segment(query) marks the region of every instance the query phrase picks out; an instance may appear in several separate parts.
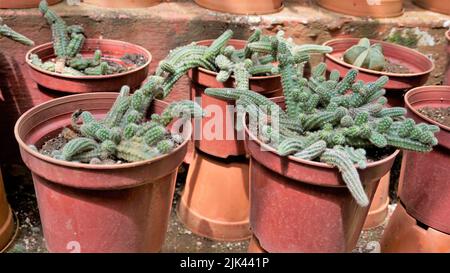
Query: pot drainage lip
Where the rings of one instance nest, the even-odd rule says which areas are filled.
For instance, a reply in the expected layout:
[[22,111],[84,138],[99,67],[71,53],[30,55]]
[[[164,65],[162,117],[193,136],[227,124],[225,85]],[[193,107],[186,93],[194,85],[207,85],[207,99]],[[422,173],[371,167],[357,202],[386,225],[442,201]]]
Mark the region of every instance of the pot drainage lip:
[[15,229],[15,230],[12,236],[9,241],[6,245],[6,246],[1,249],[0,250],[0,254],[4,253],[11,247],[18,235],[19,231],[19,220],[15,212],[11,209],[11,213],[12,213],[14,219]]

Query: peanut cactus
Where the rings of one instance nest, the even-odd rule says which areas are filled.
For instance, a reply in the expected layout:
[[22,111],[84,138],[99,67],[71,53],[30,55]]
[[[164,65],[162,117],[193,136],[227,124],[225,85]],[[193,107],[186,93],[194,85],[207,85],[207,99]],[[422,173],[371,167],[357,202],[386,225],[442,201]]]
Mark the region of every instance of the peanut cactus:
[[34,42],[30,39],[23,35],[15,31],[5,24],[2,24],[2,20],[0,17],[0,38],[3,37],[5,37],[12,40],[28,46],[33,46],[34,44]]
[[[400,107],[385,108],[384,86],[389,79],[384,76],[371,83],[356,81],[357,71],[352,69],[340,80],[339,72],[332,71],[327,80],[325,76],[326,64],[320,64],[312,70],[312,76],[308,79],[300,77],[296,73],[293,51],[289,50],[290,46],[281,39],[278,44],[278,57],[287,110],[283,110],[267,98],[250,90],[222,88],[209,88],[205,90],[206,94],[223,100],[236,100],[240,112],[247,112],[249,116],[249,128],[259,139],[275,148],[280,156],[292,155],[294,157],[306,160],[318,160],[338,168],[349,190],[359,205],[366,206],[370,203],[362,185],[357,170],[367,168],[367,151],[390,147],[428,153],[438,143],[434,134],[440,130],[435,126],[427,124],[417,124],[411,119],[405,119],[405,109]],[[257,120],[257,126],[252,125],[252,120]]]
[[42,0],[39,5],[39,9],[41,13],[46,19],[51,28],[54,52],[56,56],[56,60],[43,62],[37,55],[33,54],[29,57],[32,64],[45,70],[72,76],[79,76],[92,75],[94,76],[110,74],[114,73],[114,69],[106,62],[101,62],[102,56],[101,51],[97,50],[92,58],[85,58],[80,53],[86,38],[83,27],[79,25],[73,25],[67,26],[66,22],[58,15],[54,11],[49,8],[47,1]]
[[369,69],[373,70],[380,71],[384,70],[385,66],[385,58],[383,54],[383,49],[380,43],[376,43],[371,45],[369,39],[366,38],[362,38],[359,43],[346,50],[343,56],[344,61],[355,66]]
[[84,163],[98,162],[104,159],[114,159],[131,162],[151,159],[158,156],[169,153],[185,140],[178,134],[172,136],[166,126],[173,120],[178,118],[189,119],[193,116],[203,116],[202,108],[192,101],[181,101],[170,104],[161,115],[153,114],[150,121],[145,121],[146,112],[155,96],[163,83],[162,77],[152,75],[145,84],[131,95],[129,87],[124,86],[109,111],[103,119],[96,119],[90,112],[78,110],[72,114],[72,129],[77,132],[80,137],[73,138],[52,156],[56,158],[68,161],[76,161]]

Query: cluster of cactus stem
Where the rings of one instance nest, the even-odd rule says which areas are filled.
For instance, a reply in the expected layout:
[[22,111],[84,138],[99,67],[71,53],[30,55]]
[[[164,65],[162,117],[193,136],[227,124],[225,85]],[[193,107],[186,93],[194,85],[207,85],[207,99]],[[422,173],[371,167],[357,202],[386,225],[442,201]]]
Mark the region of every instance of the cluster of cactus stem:
[[264,35],[260,29],[256,29],[248,39],[244,48],[238,49],[231,45],[228,45],[228,41],[233,37],[233,30],[227,30],[222,34],[208,46],[201,45],[194,43],[174,49],[169,54],[165,59],[161,61],[158,69],[155,75],[165,76],[169,79],[163,87],[163,94],[167,95],[170,90],[177,80],[183,76],[189,69],[200,67],[217,73],[216,79],[220,82],[225,82],[233,75],[235,79],[235,87],[238,89],[248,89],[249,85],[249,78],[253,76],[263,76],[279,74],[279,69],[274,63],[278,62],[278,49],[279,41],[286,43],[293,51],[298,65],[295,69],[299,75],[303,75],[303,66],[309,59],[309,53],[326,53],[331,52],[331,48],[327,46],[313,45],[306,45],[298,46],[293,43],[291,39],[285,39],[282,31],[275,35]]
[[112,74],[114,70],[108,64],[108,63],[102,60],[102,53],[100,50],[96,50],[94,56],[90,58],[83,57],[80,53],[86,39],[83,27],[79,25],[73,25],[67,26],[66,22],[52,10],[48,8],[48,3],[44,0],[39,3],[39,10],[46,19],[51,28],[53,41],[53,46],[56,57],[54,61],[52,60],[43,61],[35,54],[31,54],[30,59],[31,63],[36,66],[48,71],[74,76],[94,76]]
[[385,108],[386,100],[384,87],[389,77],[383,76],[374,82],[365,83],[356,79],[358,70],[350,70],[346,75],[342,75],[336,70],[331,71],[327,80],[326,73],[326,65],[322,63],[315,67],[309,79],[299,76],[296,70],[298,60],[293,50],[284,41],[280,41],[278,48],[278,59],[285,99],[286,109],[282,109],[272,101],[262,95],[247,89],[211,88],[205,90],[207,95],[226,100],[236,100],[238,116],[237,130],[242,130],[244,118],[239,118],[239,113],[248,113],[248,127],[252,134],[275,149],[280,156],[292,156],[306,160],[318,160],[336,167],[340,170],[343,180],[359,205],[366,207],[369,203],[356,168],[364,169],[367,164],[366,154],[368,149],[379,149],[390,147],[428,153],[437,142],[434,134],[440,129],[436,126],[423,123],[417,124],[411,119],[405,117],[406,109],[399,107]]
[[385,58],[383,54],[383,50],[382,45],[378,43],[370,44],[370,40],[366,38],[362,38],[357,44],[353,46],[346,50],[343,56],[344,61],[348,63],[358,67],[365,68],[378,71],[383,71],[385,68]]
[[12,40],[28,46],[33,46],[34,44],[34,42],[30,39],[23,35],[13,30],[8,26],[5,24],[3,24],[1,17],[0,19],[0,38],[3,37],[5,37]]
[[73,113],[71,127],[80,136],[70,140],[59,150],[53,151],[52,157],[62,160],[93,164],[108,159],[115,159],[127,162],[133,162],[151,159],[158,156],[169,153],[184,141],[183,135],[176,133],[170,133],[167,127],[173,120],[178,118],[190,120],[192,116],[203,116],[202,109],[197,104],[191,101],[180,101],[170,104],[160,115],[152,114],[150,120],[146,119],[147,111],[164,78],[153,76],[143,86],[131,95],[129,86],[123,86],[116,100],[104,119],[97,119],[88,111],[77,111]]

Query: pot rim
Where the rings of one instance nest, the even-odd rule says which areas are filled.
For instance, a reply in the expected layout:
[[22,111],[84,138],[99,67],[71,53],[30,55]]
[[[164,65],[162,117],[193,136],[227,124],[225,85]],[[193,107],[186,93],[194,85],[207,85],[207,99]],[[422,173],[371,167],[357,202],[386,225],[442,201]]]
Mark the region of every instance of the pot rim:
[[122,42],[120,43],[131,45],[138,48],[146,54],[147,61],[142,65],[131,70],[120,73],[108,75],[90,76],[88,75],[84,76],[80,76],[66,75],[54,72],[50,72],[41,68],[37,67],[31,63],[30,59],[30,55],[37,51],[41,50],[41,49],[52,45],[52,42],[45,43],[32,48],[27,52],[25,56],[25,60],[28,66],[33,69],[40,72],[54,77],[70,79],[79,80],[90,80],[107,79],[119,77],[135,73],[140,70],[144,69],[149,66],[152,60],[152,54],[148,50],[141,46],[131,43],[119,40],[110,39],[92,38],[87,38],[86,41],[98,41],[98,40],[102,41],[115,43],[116,42]]
[[[170,156],[185,146],[190,140],[192,132],[192,126],[189,120],[182,125],[187,126],[187,131],[185,140],[176,148],[168,154],[161,155],[151,159],[142,161],[117,164],[112,165],[108,164],[102,165],[79,163],[72,162],[55,159],[40,153],[30,148],[22,139],[19,134],[19,129],[20,125],[24,119],[33,114],[33,112],[45,109],[49,104],[56,104],[58,105],[70,103],[75,99],[95,95],[99,95],[99,93],[86,93],[82,94],[76,94],[54,99],[33,107],[20,116],[14,127],[14,131],[15,137],[21,149],[35,157],[41,160],[52,164],[70,168],[80,169],[99,170],[124,169],[136,167],[149,164]],[[102,92],[101,95],[119,95],[119,93],[113,92]],[[52,105],[48,108],[54,107]]]
[[[279,157],[283,157],[278,154],[274,148],[267,144],[263,142],[252,134],[248,128],[246,121],[247,112],[243,116],[246,134],[250,137],[248,141],[254,141],[261,147],[265,149],[265,151],[270,152],[274,154]],[[329,165],[325,163],[301,159],[290,155],[285,157],[289,159],[289,160],[306,165],[310,165],[323,168],[332,169],[336,168],[336,167]],[[368,163],[366,169],[373,167],[379,166],[396,157],[401,150],[397,149],[395,151],[384,158],[383,159]]]
[[[383,75],[395,77],[407,77],[420,76],[428,74],[432,72],[435,68],[435,64],[423,54],[420,52],[407,47],[396,44],[374,39],[369,39],[371,43],[379,43],[385,46],[385,45],[394,47],[400,50],[403,50],[413,54],[418,54],[432,66],[429,69],[424,71],[412,73],[397,73],[378,71],[359,67],[349,64],[342,60],[334,57],[331,52],[324,55],[331,60],[339,64],[351,69],[355,69],[359,71],[377,75]],[[344,41],[357,41],[361,40],[358,38],[336,38],[327,41],[322,44],[323,45],[329,46],[333,48],[331,44]]]
[[409,98],[414,94],[423,92],[425,93],[430,90],[445,90],[449,92],[450,94],[450,86],[432,85],[428,85],[426,86],[422,86],[414,88],[410,90],[405,94],[404,98],[405,106],[415,114],[430,123],[436,125],[445,130],[450,132],[450,127],[440,123],[430,118],[416,110],[416,108],[409,102]]
[[[248,79],[250,80],[263,80],[268,79],[277,78],[281,77],[281,74],[275,74],[277,75],[261,76],[253,76]],[[218,73],[201,67],[198,67],[197,69],[202,72],[213,76],[217,76]],[[204,40],[196,41],[195,43],[199,45],[210,44],[216,39],[206,39]],[[246,40],[236,39],[230,39],[229,41],[239,42],[243,42],[245,45],[247,42]],[[234,78],[234,74],[230,77]]]

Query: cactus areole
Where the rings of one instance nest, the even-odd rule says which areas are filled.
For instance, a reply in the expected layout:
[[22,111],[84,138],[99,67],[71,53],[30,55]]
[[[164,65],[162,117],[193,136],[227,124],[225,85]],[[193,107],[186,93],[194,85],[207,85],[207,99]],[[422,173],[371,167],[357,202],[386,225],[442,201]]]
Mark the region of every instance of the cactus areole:
[[[50,101],[33,108],[20,117],[15,127],[15,133],[23,160],[32,173],[37,195],[43,231],[49,252],[71,252],[74,243],[78,243],[81,252],[158,252],[163,244],[171,207],[178,166],[182,163],[187,151],[187,145],[191,132],[190,121],[183,124],[182,137],[183,141],[175,147],[168,143],[168,139],[158,142],[155,148],[163,150],[160,155],[146,160],[121,164],[105,165],[88,164],[57,159],[40,153],[29,146],[31,144],[38,146],[59,133],[62,127],[69,126],[73,122],[72,113],[81,108],[87,111],[80,116],[91,123],[97,120],[107,119],[112,122],[117,120],[115,115],[106,115],[112,106],[120,108],[121,103],[117,103],[118,93],[90,93],[68,96]],[[64,155],[79,158],[93,154],[96,149],[114,150],[109,145],[111,141],[106,140],[99,146],[93,139],[79,144],[75,138],[71,145],[66,146]],[[114,149],[131,157],[135,152],[145,156],[148,149],[131,145],[129,141],[124,139],[123,145],[119,145]],[[164,117],[164,109],[169,108],[168,104],[155,99],[150,105],[149,112]],[[100,138],[106,136],[105,131],[100,130],[97,134]],[[80,152],[73,151],[77,146]],[[78,223],[70,226],[66,223]]]

